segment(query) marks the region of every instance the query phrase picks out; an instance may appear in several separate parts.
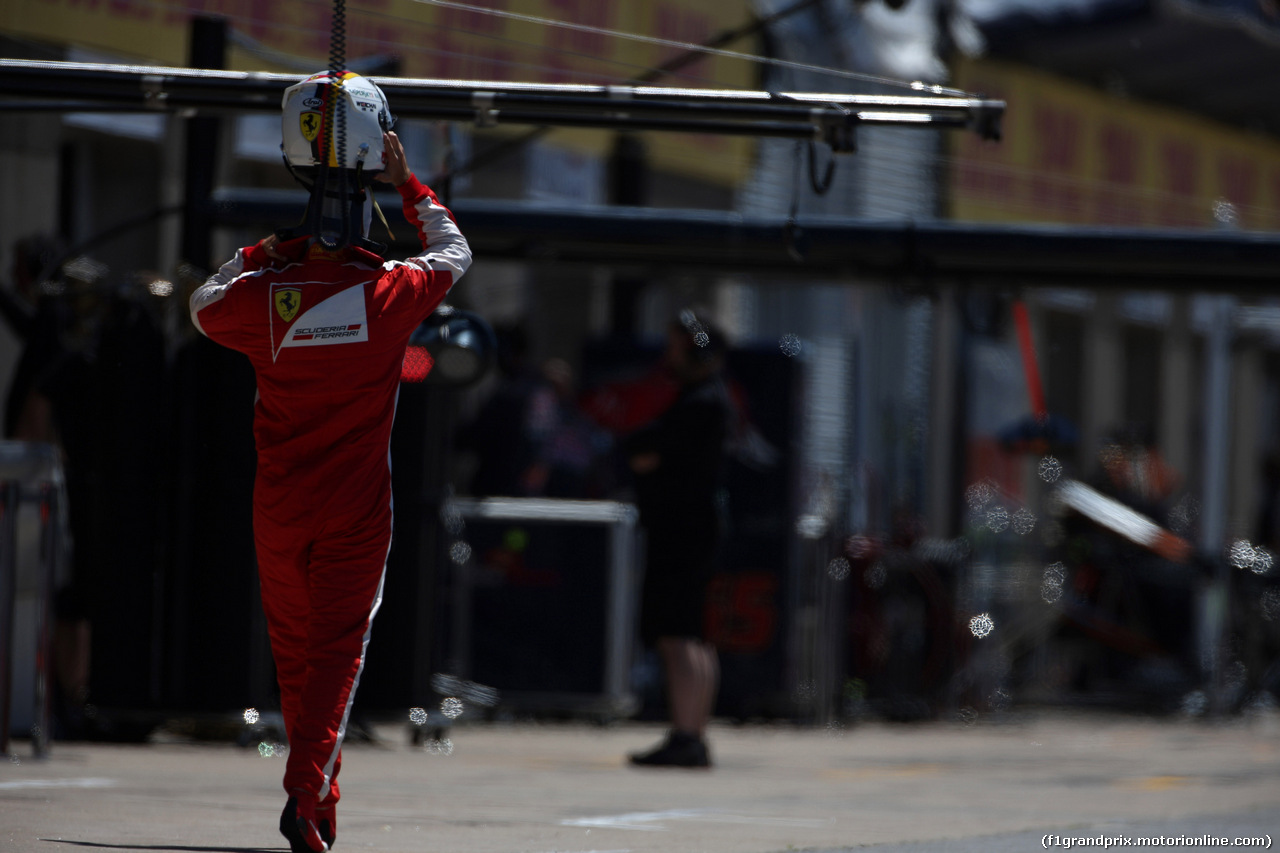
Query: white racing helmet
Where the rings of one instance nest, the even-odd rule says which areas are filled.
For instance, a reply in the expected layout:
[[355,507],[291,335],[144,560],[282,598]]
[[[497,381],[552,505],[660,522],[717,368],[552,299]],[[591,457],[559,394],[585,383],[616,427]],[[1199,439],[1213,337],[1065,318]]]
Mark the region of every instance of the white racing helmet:
[[[394,122],[384,92],[370,80],[352,72],[342,72],[337,77],[339,83],[332,93],[328,91],[336,76],[324,70],[285,90],[282,102],[283,151],[288,164],[295,169],[306,169],[319,166],[324,136],[328,136],[328,167],[354,169],[362,165],[365,172],[377,172],[384,167],[382,134],[393,126]],[[326,129],[326,96],[333,95],[333,118]]]
[[[380,252],[383,248],[366,240],[374,203],[367,189],[372,174],[385,169],[383,134],[395,124],[384,93],[375,83],[352,72],[323,71],[285,90],[282,102],[282,150],[287,168],[312,192],[304,229],[330,249],[357,243]],[[294,229],[280,234],[293,237],[299,229]]]

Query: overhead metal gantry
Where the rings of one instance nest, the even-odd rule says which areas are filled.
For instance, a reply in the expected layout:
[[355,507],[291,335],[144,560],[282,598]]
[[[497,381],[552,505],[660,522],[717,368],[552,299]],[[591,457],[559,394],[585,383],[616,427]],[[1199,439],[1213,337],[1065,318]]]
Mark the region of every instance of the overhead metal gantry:
[[[555,259],[565,263],[668,264],[782,271],[789,270],[936,280],[942,276],[969,282],[1016,282],[1019,287],[1068,285],[1100,290],[1148,288],[1188,291],[1270,292],[1280,278],[1280,235],[1200,230],[1086,228],[1062,226],[865,220],[807,216],[746,219],[734,213],[625,207],[553,209],[495,200],[455,199],[452,208],[466,218],[469,240],[488,257]],[[704,90],[642,86],[583,86],[374,77],[401,116],[477,123],[736,134],[829,141],[838,150],[851,150],[857,126],[870,125],[964,129],[988,138],[998,137],[1004,102],[934,93],[904,96]],[[0,59],[0,71],[10,83],[0,98],[0,112],[113,110],[217,114],[278,111],[283,90],[301,78],[297,75]],[[210,224],[262,228],[294,219],[306,200],[297,193],[228,188],[214,191],[206,206]]]
[[[990,139],[999,138],[1004,101],[941,94],[921,85],[919,96],[750,91],[634,86],[606,86],[372,77],[387,95],[398,116],[473,123],[479,126],[524,125],[778,137],[822,141],[837,151],[854,151],[859,126],[884,126],[968,130]],[[8,59],[0,61],[0,72],[8,82],[0,98],[0,111],[218,111],[222,112],[279,111],[282,90],[302,79],[299,75]]]

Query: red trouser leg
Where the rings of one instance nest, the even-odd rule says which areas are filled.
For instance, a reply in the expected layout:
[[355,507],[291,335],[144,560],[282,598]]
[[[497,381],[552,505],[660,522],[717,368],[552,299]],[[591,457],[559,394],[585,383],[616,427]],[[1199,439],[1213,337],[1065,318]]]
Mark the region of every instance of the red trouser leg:
[[329,521],[316,531],[276,526],[259,515],[255,520],[260,582],[281,695],[281,704],[290,746],[284,777],[285,790],[294,795],[308,795],[331,806],[340,797],[336,779],[340,766],[340,748],[363,663],[372,620],[381,601],[382,585],[391,534],[390,510],[342,523]]

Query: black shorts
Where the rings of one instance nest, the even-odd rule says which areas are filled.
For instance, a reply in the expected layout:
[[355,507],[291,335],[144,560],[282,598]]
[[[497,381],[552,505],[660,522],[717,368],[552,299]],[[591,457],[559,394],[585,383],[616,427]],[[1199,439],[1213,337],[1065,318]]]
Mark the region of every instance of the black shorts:
[[659,637],[705,639],[705,612],[708,586],[713,574],[719,543],[718,531],[713,528],[681,526],[673,527],[662,526],[646,528],[646,564],[641,597],[640,630],[642,640],[648,646],[653,646]]

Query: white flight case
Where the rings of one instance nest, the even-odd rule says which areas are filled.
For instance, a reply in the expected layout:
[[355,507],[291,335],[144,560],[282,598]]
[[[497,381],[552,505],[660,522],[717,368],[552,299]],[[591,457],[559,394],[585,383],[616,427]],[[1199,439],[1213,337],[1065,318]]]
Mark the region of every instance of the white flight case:
[[629,684],[635,633],[638,512],[634,506],[621,502],[522,498],[452,499],[444,509],[447,623],[445,665],[457,675],[499,690],[498,707],[527,712],[561,712],[610,719],[632,715],[638,704]]

